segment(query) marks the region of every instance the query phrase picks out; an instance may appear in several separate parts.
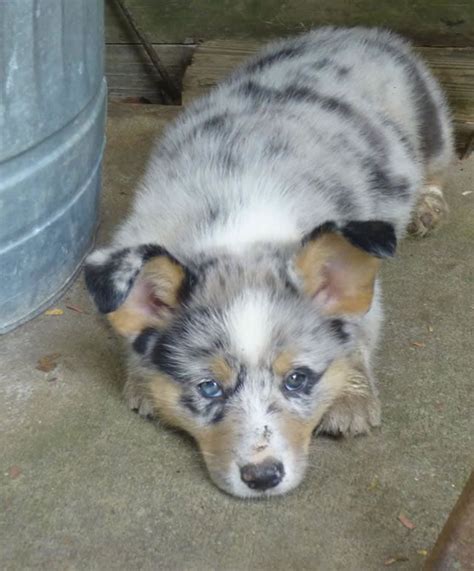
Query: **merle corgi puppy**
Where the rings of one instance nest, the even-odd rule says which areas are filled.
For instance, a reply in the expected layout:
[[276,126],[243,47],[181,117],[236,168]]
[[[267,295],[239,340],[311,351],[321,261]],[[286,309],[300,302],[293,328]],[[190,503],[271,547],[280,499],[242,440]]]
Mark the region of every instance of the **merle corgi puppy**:
[[314,431],[355,436],[380,425],[380,406],[371,362],[382,319],[381,293],[378,273],[384,259],[394,255],[397,242],[408,231],[421,236],[438,226],[448,213],[441,186],[453,153],[452,129],[447,105],[437,82],[406,41],[386,30],[328,27],[270,45],[208,94],[190,105],[157,143],[127,219],[122,223],[109,247],[98,250],[88,257],[85,269],[86,284],[98,308],[125,341],[128,369],[124,392],[130,407],[145,416],[155,416],[190,433],[198,443],[214,483],[235,496],[256,498],[282,494],[299,485],[305,473],[310,438]]

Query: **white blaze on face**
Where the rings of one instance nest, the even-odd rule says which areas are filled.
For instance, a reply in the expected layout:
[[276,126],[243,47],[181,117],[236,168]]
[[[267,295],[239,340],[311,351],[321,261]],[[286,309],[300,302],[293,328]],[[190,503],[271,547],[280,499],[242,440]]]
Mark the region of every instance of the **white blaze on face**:
[[[294,450],[288,436],[282,431],[281,414],[276,414],[268,408],[280,399],[280,387],[269,367],[272,336],[275,323],[273,317],[275,309],[271,299],[271,292],[250,289],[242,292],[229,308],[225,316],[225,322],[234,355],[246,369],[242,387],[234,398],[230,412],[233,416],[232,425],[235,432],[232,447],[232,456],[225,472],[214,479],[219,485],[234,495],[242,497],[257,497],[282,494],[294,488],[301,480],[305,471],[306,463],[304,451]],[[284,476],[279,484],[262,492],[251,488],[241,478],[241,469],[248,464],[258,464],[266,461],[273,461],[281,463],[284,469]]]
[[228,311],[225,319],[232,345],[237,357],[244,363],[250,366],[256,366],[269,348],[272,328],[271,311],[271,302],[264,292],[248,290],[236,299]]

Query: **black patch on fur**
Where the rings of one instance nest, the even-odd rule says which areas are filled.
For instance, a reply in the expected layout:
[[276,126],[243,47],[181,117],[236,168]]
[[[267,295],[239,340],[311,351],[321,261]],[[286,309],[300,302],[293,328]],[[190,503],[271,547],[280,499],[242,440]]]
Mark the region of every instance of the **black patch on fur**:
[[373,220],[369,221],[353,221],[348,223],[342,228],[341,233],[350,243],[374,256],[381,258],[392,257],[395,253],[397,242],[394,228],[392,224],[382,221]]
[[[206,259],[194,267],[193,271],[197,277],[197,281],[204,284],[208,271],[215,267],[218,262],[217,258],[211,257]],[[216,218],[219,214],[217,210],[214,210]]]
[[187,349],[187,356],[192,360],[205,360],[215,355],[216,349],[213,345],[209,347],[194,347]]
[[[147,260],[160,255],[168,255],[174,260],[165,249],[157,245],[150,244],[146,244],[135,248],[125,248],[111,253],[106,261],[102,264],[86,263],[84,269],[86,286],[100,312],[103,313],[109,313],[117,309],[125,300],[142,266]],[[140,267],[127,267],[126,257],[132,253],[142,260]],[[126,280],[126,287],[120,290],[116,289],[115,282],[118,273],[120,276],[120,280]]]
[[232,116],[228,111],[223,113],[215,114],[208,117],[194,127],[185,137],[181,142],[182,143],[192,140],[196,137],[198,137],[203,134],[211,133],[214,135],[228,135]]
[[387,118],[383,120],[384,127],[391,129],[394,132],[410,155],[415,156],[416,150],[413,144],[406,133],[404,133],[400,125],[393,121]]
[[348,103],[336,98],[322,95],[311,89],[305,86],[287,86],[282,93],[286,99],[299,101],[307,101],[318,104],[326,111],[335,112],[346,118],[352,118],[359,115],[355,109]]
[[360,113],[351,105],[343,100],[332,97],[324,96],[313,94],[312,101],[319,104],[322,109],[332,113],[336,113],[352,123],[357,127],[359,132],[367,141],[372,148],[383,158],[386,154],[386,150],[384,141],[381,135],[366,116]]
[[205,403],[204,409],[199,411],[200,415],[208,419],[209,424],[215,424],[223,420],[225,413],[225,393],[223,397],[219,397],[212,399],[206,399],[205,397],[201,397],[202,402]]
[[266,101],[284,104],[290,102],[307,102],[315,104],[327,112],[334,113],[351,122],[368,143],[371,148],[378,153],[381,158],[385,157],[386,153],[386,147],[383,137],[374,126],[367,116],[362,114],[351,105],[341,99],[320,94],[313,89],[303,85],[289,85],[282,89],[274,89],[263,86],[252,80],[248,80],[238,86],[238,90],[239,94],[253,99],[260,104],[264,104]]
[[410,189],[408,181],[402,177],[390,177],[387,172],[376,163],[366,159],[363,164],[367,170],[367,173],[371,190],[377,195],[380,195],[392,198],[398,198],[407,199],[410,195]]
[[277,403],[272,403],[268,406],[267,410],[267,414],[273,414],[281,412],[281,408],[279,407]]
[[221,421],[222,421],[225,416],[225,409],[222,407],[218,410],[210,420],[211,424],[216,424]]
[[230,172],[235,171],[239,164],[239,162],[237,159],[233,150],[233,144],[231,140],[226,140],[225,145],[219,151],[216,157],[216,162],[219,167],[221,167],[224,172]]
[[181,303],[187,300],[190,296],[198,281],[198,277],[197,274],[191,271],[185,266],[180,266],[184,269],[185,275],[183,281],[178,292],[178,299]]
[[132,346],[135,351],[140,354],[145,355],[147,354],[150,348],[151,343],[157,340],[161,333],[155,328],[150,327],[144,329],[135,339]]
[[210,207],[209,210],[209,221],[212,222],[216,221],[219,215],[219,209],[216,207]]
[[282,277],[282,278],[284,286],[285,289],[288,294],[291,294],[298,298],[300,292],[296,286],[287,275],[286,275]]
[[290,143],[285,140],[279,140],[275,138],[271,140],[268,144],[265,149],[266,154],[270,157],[274,157],[287,156],[290,154],[291,148]]
[[315,92],[307,87],[303,86],[294,85],[290,85],[281,91],[281,96],[282,100],[295,101],[305,101],[318,102],[319,96]]
[[158,369],[176,380],[182,380],[182,373],[173,355],[173,348],[176,344],[173,333],[168,330],[161,335],[150,352],[150,360],[152,364],[158,368]]
[[345,324],[343,320],[339,319],[332,319],[329,323],[330,331],[335,334],[335,335],[341,342],[345,343],[349,339],[349,335],[344,328]]
[[[360,210],[354,199],[354,192],[349,188],[342,185],[332,185],[327,190],[327,196],[336,203],[339,214],[346,218],[352,218],[357,216],[357,214]],[[324,187],[322,187],[322,192],[324,192]]]
[[234,394],[241,390],[244,384],[245,379],[247,376],[247,368],[243,365],[241,365],[237,378],[237,382],[235,386],[234,385],[233,394]]
[[340,233],[353,245],[377,257],[384,258],[393,256],[395,253],[397,241],[393,225],[384,221],[371,220],[369,221],[352,221],[346,224],[342,227],[338,227],[335,222],[329,221],[317,227],[304,237],[302,241],[303,246],[309,242],[317,239],[324,234],[329,233]]
[[337,65],[335,67],[337,75],[341,78],[346,77],[352,69],[347,66],[343,66]]
[[213,116],[205,120],[201,125],[196,128],[203,131],[208,131],[212,132],[217,131],[221,131],[226,124],[228,120],[229,116],[226,112],[218,115]]
[[332,62],[329,58],[323,58],[323,59],[316,61],[311,64],[311,68],[314,70],[319,71],[324,69],[330,66]]
[[306,245],[309,242],[315,240],[324,234],[329,233],[337,233],[337,226],[333,221],[329,221],[315,228],[308,234],[304,237],[302,241],[302,245]]
[[322,377],[322,373],[318,373],[307,367],[304,367],[300,369],[303,372],[308,376],[308,381],[303,390],[302,393],[308,396],[311,394],[313,388]]
[[274,94],[275,90],[270,89],[263,86],[259,84],[252,80],[248,80],[243,83],[238,85],[238,94],[254,99],[260,100],[267,99],[271,100],[271,99]]
[[188,409],[190,411],[194,414],[200,414],[200,410],[196,406],[193,397],[190,395],[182,395],[180,399],[180,401],[181,405]]
[[186,371],[181,369],[174,355],[175,348],[178,347],[185,351],[187,359],[200,359],[208,357],[223,349],[222,340],[218,337],[207,340],[208,346],[188,346],[187,339],[189,342],[189,332],[193,327],[200,328],[205,328],[209,320],[213,320],[213,312],[208,307],[198,307],[191,310],[183,311],[176,317],[167,330],[166,330],[158,337],[153,349],[149,348],[150,352],[150,360],[152,364],[160,370],[178,381],[186,381]]
[[232,387],[225,389],[224,394],[224,398],[229,398],[237,393],[243,388],[246,375],[247,375],[247,371],[246,367],[242,365],[237,376],[236,384]]
[[414,62],[401,50],[394,46],[378,40],[367,40],[367,42],[375,46],[383,52],[388,54],[392,57],[407,70],[410,76],[412,89],[417,101],[417,111],[420,122],[421,149],[425,158],[434,157],[441,153],[444,143],[442,135],[441,120],[438,111],[438,107],[431,95],[431,93],[421,73]]
[[275,52],[265,55],[245,66],[243,71],[248,73],[259,72],[277,63],[290,59],[294,59],[303,53],[305,49],[305,45],[296,45],[294,46],[287,46],[282,48]]

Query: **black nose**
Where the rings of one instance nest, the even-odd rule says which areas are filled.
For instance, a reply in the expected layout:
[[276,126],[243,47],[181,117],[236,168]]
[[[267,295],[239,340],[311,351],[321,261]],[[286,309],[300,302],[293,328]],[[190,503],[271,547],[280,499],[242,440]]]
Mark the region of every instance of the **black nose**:
[[241,468],[241,479],[252,489],[263,491],[276,486],[280,483],[284,475],[284,469],[283,464],[272,459],[270,459],[258,464],[247,464]]

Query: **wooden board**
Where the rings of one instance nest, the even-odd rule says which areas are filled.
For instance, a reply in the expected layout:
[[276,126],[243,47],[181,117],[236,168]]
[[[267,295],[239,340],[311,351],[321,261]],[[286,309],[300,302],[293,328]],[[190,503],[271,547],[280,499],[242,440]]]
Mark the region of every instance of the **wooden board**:
[[[474,46],[474,0],[388,0],[360,0],[353,2],[346,0],[173,0],[124,0],[141,28],[148,34],[153,43],[196,43],[202,40],[223,39],[267,39],[301,32],[319,25],[361,25],[389,27],[410,37],[420,45],[454,46],[465,47]],[[130,36],[112,0],[107,0],[106,5],[106,43],[136,42],[136,38]]]
[[468,48],[431,48],[419,48],[419,51],[443,86],[454,113],[455,119],[460,122],[474,122],[474,47]]
[[[141,45],[131,44],[108,44],[106,48],[106,72],[110,99],[143,98],[152,103],[160,103],[159,90],[160,80],[147,55]],[[175,84],[180,88],[185,68],[189,64],[194,50],[194,46],[172,45],[155,45],[153,46]]]
[[[418,49],[442,84],[450,103],[457,128],[457,141],[458,149],[461,155],[469,138],[474,131],[474,48],[441,48],[432,47]],[[227,75],[246,58],[254,54],[263,43],[255,40],[245,41],[217,41],[204,42],[198,47],[193,57],[191,65],[186,69],[183,85],[183,104],[189,103],[193,99],[203,94],[211,87]]]

